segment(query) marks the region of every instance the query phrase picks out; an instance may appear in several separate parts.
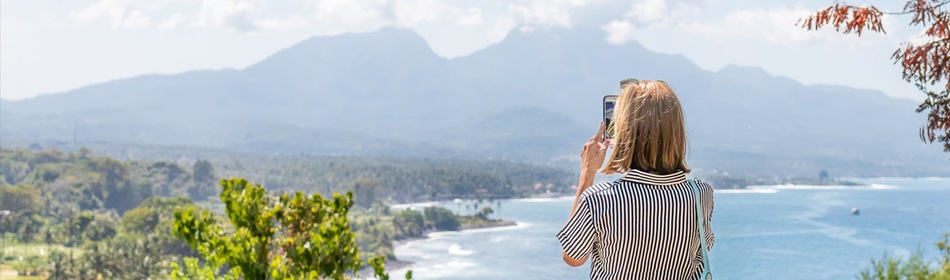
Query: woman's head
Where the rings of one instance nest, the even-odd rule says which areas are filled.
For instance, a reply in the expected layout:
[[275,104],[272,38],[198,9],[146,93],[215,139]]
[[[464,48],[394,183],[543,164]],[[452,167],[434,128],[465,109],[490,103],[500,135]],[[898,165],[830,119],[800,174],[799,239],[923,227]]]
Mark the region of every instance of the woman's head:
[[660,174],[669,174],[680,170],[690,172],[685,159],[686,147],[686,137],[684,115],[679,101],[672,89],[664,81],[646,80],[625,87],[616,102],[612,125],[614,129],[613,151],[602,171],[607,174],[626,171],[633,169]]

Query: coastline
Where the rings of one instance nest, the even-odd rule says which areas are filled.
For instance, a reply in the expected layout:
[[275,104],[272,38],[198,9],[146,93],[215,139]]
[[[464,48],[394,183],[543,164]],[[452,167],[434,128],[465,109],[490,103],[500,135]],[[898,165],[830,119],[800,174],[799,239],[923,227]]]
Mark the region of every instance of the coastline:
[[499,219],[495,219],[493,220],[488,220],[487,223],[471,225],[461,225],[458,231],[463,231],[488,228],[493,228],[511,226],[516,226],[518,223],[514,221]]
[[[466,227],[460,227],[459,230],[449,231],[430,231],[425,233],[423,237],[419,237],[397,240],[393,240],[393,248],[405,246],[413,242],[419,242],[435,238],[440,234],[453,233],[469,233],[490,230],[503,230],[506,228],[517,228],[527,226],[527,223],[498,219],[489,224],[474,225]],[[414,262],[402,260],[391,260],[387,259],[385,266],[388,272],[400,271],[401,273],[412,268]],[[372,271],[370,267],[367,276],[372,278]],[[390,277],[395,277],[402,278],[402,275],[390,275]],[[365,268],[359,272],[363,273]]]
[[450,231],[441,230],[425,232],[422,237],[416,237],[397,240],[393,240],[393,248],[404,245],[411,242],[431,239],[431,234],[449,233],[458,232],[470,232],[485,229],[489,229],[509,227],[515,227],[521,225],[527,225],[524,223],[520,223],[516,221],[499,219],[495,220],[492,220],[492,223],[488,224],[461,226],[458,230]]
[[[787,270],[789,265],[794,266],[811,279],[842,279],[854,276],[854,271],[840,266],[839,257],[858,264],[879,256],[883,252],[899,254],[913,251],[919,243],[942,236],[942,230],[932,226],[933,221],[943,221],[948,207],[941,198],[946,197],[948,181],[940,181],[936,184],[906,184],[867,181],[867,186],[874,183],[896,185],[894,190],[851,189],[845,190],[780,190],[775,195],[717,196],[717,202],[731,207],[718,207],[719,224],[714,216],[714,229],[735,240],[726,246],[715,249],[720,259],[742,260],[718,265],[723,272],[737,275],[753,269],[759,275],[770,275]],[[434,234],[432,239],[396,248],[396,255],[405,260],[414,262],[411,268],[417,278],[436,279],[495,279],[566,278],[585,279],[587,270],[565,267],[558,257],[549,255],[551,246],[558,246],[549,233],[556,232],[563,215],[556,212],[570,205],[563,201],[541,202],[506,202],[500,217],[534,224],[528,228],[495,232]],[[723,222],[731,219],[735,221],[763,219],[753,227],[740,223]],[[762,256],[777,259],[792,257],[792,262],[770,262],[761,260]],[[853,207],[859,207],[862,215],[852,216],[848,210]],[[820,265],[809,261],[809,256],[821,259]],[[806,271],[819,265],[820,271]],[[749,263],[760,264],[751,269]]]

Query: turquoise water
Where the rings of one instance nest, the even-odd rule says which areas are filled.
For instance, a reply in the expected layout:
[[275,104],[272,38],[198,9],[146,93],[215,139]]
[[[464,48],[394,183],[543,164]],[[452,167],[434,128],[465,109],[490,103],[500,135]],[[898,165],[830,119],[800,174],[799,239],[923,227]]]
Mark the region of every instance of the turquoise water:
[[[770,187],[749,191],[716,191],[713,225],[717,240],[710,256],[716,279],[851,279],[868,264],[871,258],[879,258],[884,254],[906,256],[921,246],[930,260],[936,255],[935,244],[950,227],[950,178],[928,179],[866,179],[871,187],[836,189]],[[519,222],[518,226],[457,232],[433,233],[429,239],[414,241],[398,246],[395,251],[397,258],[413,262],[414,277],[418,279],[585,279],[589,272],[589,263],[573,269],[562,262],[559,244],[554,236],[566,220],[573,198],[555,199],[519,199],[492,203],[497,217]],[[440,205],[461,212],[466,212],[465,203],[447,202]],[[856,217],[849,212],[852,207],[859,207],[862,213]],[[402,269],[393,275],[402,275]]]

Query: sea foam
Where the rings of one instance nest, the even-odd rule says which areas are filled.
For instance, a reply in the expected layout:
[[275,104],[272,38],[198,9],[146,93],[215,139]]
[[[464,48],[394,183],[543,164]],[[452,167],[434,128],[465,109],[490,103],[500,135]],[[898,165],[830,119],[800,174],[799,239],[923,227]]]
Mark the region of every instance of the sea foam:
[[475,252],[474,250],[470,250],[464,249],[461,245],[457,244],[452,244],[447,249],[449,254],[459,256],[466,256],[474,254]]

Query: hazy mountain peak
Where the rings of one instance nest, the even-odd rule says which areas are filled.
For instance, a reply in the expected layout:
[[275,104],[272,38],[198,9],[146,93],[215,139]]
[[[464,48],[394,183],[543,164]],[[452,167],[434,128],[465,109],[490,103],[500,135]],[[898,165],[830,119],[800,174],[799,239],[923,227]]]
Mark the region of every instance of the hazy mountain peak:
[[348,33],[332,36],[315,36],[280,51],[268,57],[262,61],[248,68],[250,70],[274,70],[274,68],[285,68],[289,65],[297,65],[304,69],[318,65],[337,65],[345,67],[351,64],[384,60],[424,60],[428,61],[439,60],[444,60],[433,51],[424,38],[414,31],[410,29],[387,27],[372,32],[360,33]]
[[372,32],[313,37],[281,51],[252,66],[238,71],[201,71],[167,75],[150,75],[96,85],[29,101],[1,101],[4,115],[0,138],[32,141],[41,139],[70,140],[78,132],[80,142],[87,140],[224,147],[253,150],[344,154],[362,152],[429,155],[433,153],[406,148],[417,143],[452,149],[478,157],[504,155],[543,161],[569,154],[574,158],[577,143],[582,143],[602,117],[601,100],[604,94],[616,94],[621,78],[666,79],[677,91],[689,115],[691,135],[697,157],[709,160],[695,166],[751,173],[814,173],[830,166],[877,175],[906,174],[893,172],[947,172],[947,166],[932,165],[937,150],[918,142],[915,132],[921,117],[912,113],[913,104],[847,88],[806,86],[787,78],[774,76],[760,68],[729,65],[714,73],[703,70],[682,56],[656,53],[634,42],[616,46],[604,41],[604,30],[588,27],[560,28],[516,29],[503,41],[465,57],[449,60],[436,55],[422,37],[411,29],[383,28]]

